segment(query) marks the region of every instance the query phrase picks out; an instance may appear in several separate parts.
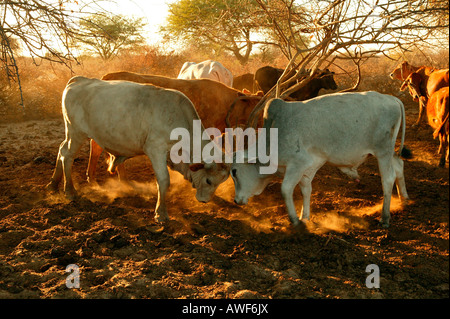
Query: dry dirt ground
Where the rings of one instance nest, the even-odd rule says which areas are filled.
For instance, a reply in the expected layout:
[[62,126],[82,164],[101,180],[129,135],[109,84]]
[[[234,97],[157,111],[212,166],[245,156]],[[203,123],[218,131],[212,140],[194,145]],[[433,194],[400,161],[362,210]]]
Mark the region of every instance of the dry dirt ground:
[[[391,228],[385,230],[378,225],[382,200],[380,177],[375,159],[371,158],[360,167],[361,183],[355,184],[333,167],[322,167],[313,182],[312,215],[307,234],[295,232],[289,224],[281,196],[279,183],[272,183],[262,194],[251,199],[247,206],[238,206],[233,203],[234,190],[231,178],[219,188],[212,202],[203,204],[196,201],[191,186],[177,172],[171,172],[172,183],[168,201],[170,222],[160,225],[153,221],[156,193],[155,179],[148,158],[140,157],[125,162],[131,182],[126,186],[107,174],[103,155],[97,173],[99,187],[90,186],[85,180],[88,155],[88,142],[81,150],[74,164],[73,173],[75,185],[82,197],[75,201],[68,201],[61,195],[48,195],[43,188],[50,180],[59,145],[64,137],[63,119],[46,119],[0,124],[0,298],[449,298],[449,169],[436,166],[440,158],[435,154],[439,143],[431,138],[431,129],[423,123],[419,130],[410,128],[417,116],[417,104],[406,103],[408,129],[405,142],[413,152],[415,158],[405,161],[405,176],[411,202],[404,207],[393,195]],[[80,273],[80,289],[66,288],[66,267],[70,264],[78,265]],[[366,288],[366,266],[376,264],[380,271],[380,289]],[[296,188],[295,197],[298,211],[302,202],[300,190]]]

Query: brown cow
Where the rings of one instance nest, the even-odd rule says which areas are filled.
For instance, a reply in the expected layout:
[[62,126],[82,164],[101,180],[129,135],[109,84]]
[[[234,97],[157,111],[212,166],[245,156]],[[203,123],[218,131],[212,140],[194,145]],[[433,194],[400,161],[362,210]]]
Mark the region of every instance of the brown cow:
[[403,91],[408,85],[410,93],[414,100],[419,102],[419,114],[415,125],[418,125],[422,116],[429,99],[433,94],[443,87],[449,86],[449,69],[435,70],[429,74],[425,67],[423,67],[412,73],[408,75],[399,90]]
[[393,79],[397,79],[401,81],[405,81],[408,76],[412,73],[418,71],[419,69],[423,69],[423,70],[426,74],[430,74],[436,69],[432,67],[421,66],[417,67],[411,65],[406,61],[404,61],[391,72],[390,77]]
[[445,166],[445,162],[449,160],[449,87],[447,86],[440,89],[431,96],[428,101],[427,106],[427,111],[428,123],[434,130],[433,134],[433,138],[439,137],[440,144],[438,152],[441,156],[439,166]]
[[433,67],[423,66],[416,67],[410,64],[406,61],[404,61],[391,72],[390,77],[393,79],[397,79],[404,82],[399,90],[404,90],[408,84],[414,84],[417,88],[417,94],[413,97],[414,101],[419,101],[419,114],[415,125],[418,125],[421,119],[429,98],[434,92],[438,91],[441,87],[449,85],[448,73],[448,69],[439,70]]
[[242,75],[234,77],[232,87],[238,90],[243,91],[246,89],[251,92],[254,91],[254,74],[248,73]]
[[[318,70],[318,74],[305,86],[291,93],[289,97],[294,100],[299,101],[307,100],[318,96],[320,89],[337,90],[337,85],[334,79],[334,73],[327,69],[324,71]],[[255,73],[255,85],[259,87],[265,94],[274,86],[276,85],[284,70],[268,66],[259,68]],[[296,71],[294,70],[290,70],[286,77],[288,79],[294,75]]]
[[[146,75],[123,71],[119,72],[109,73],[103,76],[101,80],[123,80],[140,83],[146,83],[165,88],[174,89],[183,93],[189,98],[194,105],[205,128],[214,127],[223,132],[227,126],[226,119],[231,106],[233,105],[232,111],[229,115],[230,123],[238,125],[245,124],[250,113],[261,97],[260,95],[248,95],[236,90],[216,81],[205,79],[194,79],[190,80],[151,75]],[[88,182],[95,182],[95,171],[98,160],[103,150],[95,141],[91,140],[91,146],[87,177]],[[117,167],[120,178],[124,179],[123,163]]]

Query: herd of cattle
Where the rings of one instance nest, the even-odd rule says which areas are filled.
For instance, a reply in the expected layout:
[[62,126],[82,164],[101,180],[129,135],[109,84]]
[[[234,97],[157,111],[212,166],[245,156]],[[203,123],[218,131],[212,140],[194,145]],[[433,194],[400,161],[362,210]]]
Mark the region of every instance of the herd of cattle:
[[[276,174],[266,175],[259,173],[260,163],[193,163],[192,147],[189,156],[191,163],[173,163],[168,156],[171,148],[177,141],[170,139],[172,129],[183,128],[190,132],[192,142],[194,120],[202,120],[202,134],[206,127],[216,127],[222,132],[231,125],[245,125],[251,112],[264,94],[274,86],[283,71],[272,67],[263,67],[254,73],[233,78],[232,74],[218,62],[206,61],[199,64],[185,62],[177,78],[122,72],[105,74],[101,80],[76,76],[69,80],[63,93],[62,108],[65,125],[66,137],[60,146],[53,175],[47,188],[55,192],[64,175],[64,189],[66,196],[73,199],[76,195],[71,176],[72,165],[76,154],[85,140],[90,139],[91,147],[87,176],[89,182],[95,182],[96,165],[103,150],[110,154],[108,171],[118,173],[121,178],[126,177],[123,163],[126,159],[140,155],[147,155],[151,161],[158,187],[158,198],[154,217],[159,222],[169,219],[165,200],[170,182],[168,167],[181,173],[195,187],[197,201],[206,202],[210,200],[218,186],[231,175],[235,185],[235,203],[246,204],[251,196],[261,193],[271,180],[279,176],[283,177],[281,190],[291,222],[296,225],[310,217],[311,182],[317,170],[326,163],[333,164],[355,181],[359,179],[357,169],[370,154],[378,159],[384,197],[380,223],[385,227],[389,226],[392,188],[395,183],[401,200],[408,200],[401,157],[406,157],[403,146],[406,126],[404,104],[395,97],[374,92],[328,94],[318,97],[319,89],[337,90],[332,71],[320,71],[310,83],[290,95],[289,102],[278,99],[269,100],[265,106],[263,128],[278,128],[278,165]],[[419,120],[423,110],[427,110],[428,122],[435,130],[433,136],[439,137],[441,158],[440,165],[444,166],[449,154],[449,121],[448,117],[449,71],[423,67],[414,67],[405,62],[391,73],[391,78],[403,81],[402,90],[408,87],[411,94],[420,106]],[[293,191],[296,185],[300,185],[303,198],[302,212],[299,219],[293,202]],[[401,136],[399,153],[394,152],[398,132]],[[201,149],[211,141],[201,139]]]

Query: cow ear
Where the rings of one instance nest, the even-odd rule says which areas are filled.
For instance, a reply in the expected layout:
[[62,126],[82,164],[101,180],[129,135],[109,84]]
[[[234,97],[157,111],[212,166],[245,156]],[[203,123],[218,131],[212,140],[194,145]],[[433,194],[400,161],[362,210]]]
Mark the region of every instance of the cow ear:
[[198,171],[199,170],[204,168],[204,164],[202,163],[195,163],[197,164],[193,164],[189,166],[189,169],[194,172]]
[[407,71],[408,65],[409,65],[407,61],[404,61],[402,64],[402,68],[403,70],[401,71],[406,72]]

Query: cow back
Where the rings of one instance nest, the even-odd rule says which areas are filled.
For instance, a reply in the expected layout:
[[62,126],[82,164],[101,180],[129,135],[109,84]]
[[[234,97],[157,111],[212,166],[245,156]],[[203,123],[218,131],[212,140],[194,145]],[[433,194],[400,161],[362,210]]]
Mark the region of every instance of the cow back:
[[280,163],[287,162],[294,156],[303,151],[323,153],[325,157],[333,157],[334,164],[339,166],[345,162],[339,163],[339,159],[351,157],[355,154],[354,160],[357,161],[362,149],[365,153],[370,153],[385,142],[386,136],[390,134],[392,147],[392,151],[395,144],[395,140],[401,123],[403,105],[397,98],[375,92],[362,92],[358,93],[341,93],[325,95],[302,102],[288,102],[278,99],[271,100],[266,106],[264,113],[264,127],[278,128],[279,150]]
[[430,74],[428,78],[427,85],[426,84],[428,96],[430,96],[434,93],[438,91],[442,88],[446,86],[448,87],[449,85],[449,69],[440,69],[442,70],[437,70]]
[[193,105],[185,95],[178,91],[165,89],[158,87],[125,81],[105,81],[81,77],[77,77],[69,82],[63,94],[63,114],[72,127],[72,131],[81,132],[98,143],[103,148],[114,154],[118,154],[126,156],[134,156],[142,153],[143,146],[150,136],[158,140],[161,145],[171,145],[170,134],[174,128],[184,128],[192,132],[193,120],[200,119]]

